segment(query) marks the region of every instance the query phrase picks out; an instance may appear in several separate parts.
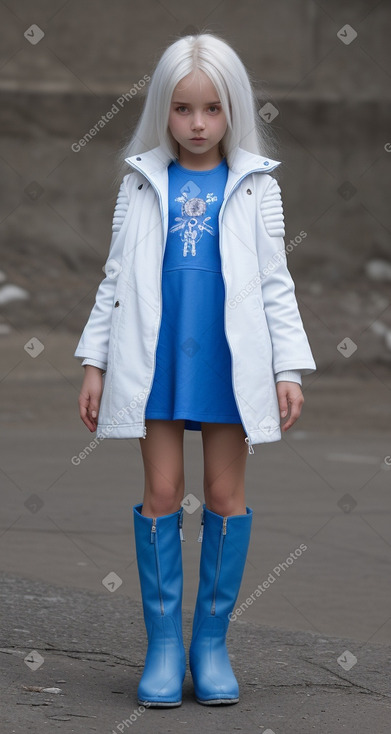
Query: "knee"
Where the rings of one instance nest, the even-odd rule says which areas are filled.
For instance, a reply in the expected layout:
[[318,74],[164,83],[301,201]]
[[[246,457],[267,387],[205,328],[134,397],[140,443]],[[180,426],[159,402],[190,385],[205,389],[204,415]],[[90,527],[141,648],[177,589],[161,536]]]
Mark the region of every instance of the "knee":
[[247,513],[244,498],[244,488],[241,486],[237,486],[227,487],[226,483],[220,486],[216,484],[212,487],[205,487],[205,501],[206,507],[217,514],[224,516],[243,514]]
[[184,487],[182,483],[172,484],[161,482],[154,484],[153,482],[146,490],[145,495],[145,500],[144,504],[147,504],[152,515],[157,516],[169,514],[176,511],[180,508],[184,493]]

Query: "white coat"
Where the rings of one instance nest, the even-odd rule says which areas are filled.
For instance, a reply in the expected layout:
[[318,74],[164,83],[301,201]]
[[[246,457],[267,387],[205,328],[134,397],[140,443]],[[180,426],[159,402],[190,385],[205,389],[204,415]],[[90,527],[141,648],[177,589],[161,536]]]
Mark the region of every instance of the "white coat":
[[[281,440],[280,418],[275,379],[276,373],[287,370],[300,370],[302,375],[312,373],[316,366],[303,325],[295,295],[295,285],[288,269],[284,240],[285,232],[281,190],[276,180],[268,174],[281,162],[250,153],[238,147],[230,166],[219,216],[219,237],[222,273],[225,286],[225,334],[231,351],[233,390],[250,453],[255,453],[251,445]],[[97,438],[146,438],[145,410],[154,377],[156,352],[162,312],[162,265],[168,229],[168,166],[171,160],[159,146],[151,150],[125,159],[133,170],[124,177],[120,187],[113,218],[111,242],[105,268],[106,276],[98,287],[95,302],[73,355],[106,370],[97,423]]]

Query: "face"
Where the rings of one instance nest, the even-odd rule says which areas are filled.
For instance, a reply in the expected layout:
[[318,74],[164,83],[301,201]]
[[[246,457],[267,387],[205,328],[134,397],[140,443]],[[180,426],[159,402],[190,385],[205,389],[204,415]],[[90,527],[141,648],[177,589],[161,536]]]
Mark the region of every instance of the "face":
[[227,120],[214,85],[206,74],[202,70],[198,70],[186,76],[176,85],[172,97],[168,126],[175,140],[179,143],[180,159],[183,158],[190,162],[196,159],[200,162],[207,162],[221,157],[218,150],[218,146],[227,128]]

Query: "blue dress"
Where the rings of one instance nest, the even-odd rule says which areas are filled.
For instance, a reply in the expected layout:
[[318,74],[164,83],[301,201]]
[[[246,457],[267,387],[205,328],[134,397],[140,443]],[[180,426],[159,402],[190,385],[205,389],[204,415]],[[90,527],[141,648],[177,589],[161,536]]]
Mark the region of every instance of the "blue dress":
[[169,214],[168,231],[162,270],[162,315],[156,354],[156,368],[145,414],[146,418],[170,420],[185,419],[185,429],[201,431],[201,422],[241,423],[232,385],[231,356],[224,329],[224,311],[225,289],[220,260],[218,216],[223,199],[228,172],[226,158],[211,170],[198,171],[185,168],[175,160],[168,166],[169,188]]

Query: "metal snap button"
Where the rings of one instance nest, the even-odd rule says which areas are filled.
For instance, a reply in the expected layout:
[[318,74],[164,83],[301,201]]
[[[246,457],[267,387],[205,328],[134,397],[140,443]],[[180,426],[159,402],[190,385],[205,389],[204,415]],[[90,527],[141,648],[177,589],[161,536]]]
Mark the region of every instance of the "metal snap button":
[[115,304],[115,307],[118,307],[120,304],[118,300],[117,300]]
[[137,157],[136,160],[138,161],[142,160],[141,157]]
[[264,161],[264,165],[266,166],[269,165],[269,161]]
[[143,186],[143,183],[141,183],[138,187],[139,190],[141,190]]
[[246,192],[247,194],[251,195],[252,194],[252,190],[248,188]]

